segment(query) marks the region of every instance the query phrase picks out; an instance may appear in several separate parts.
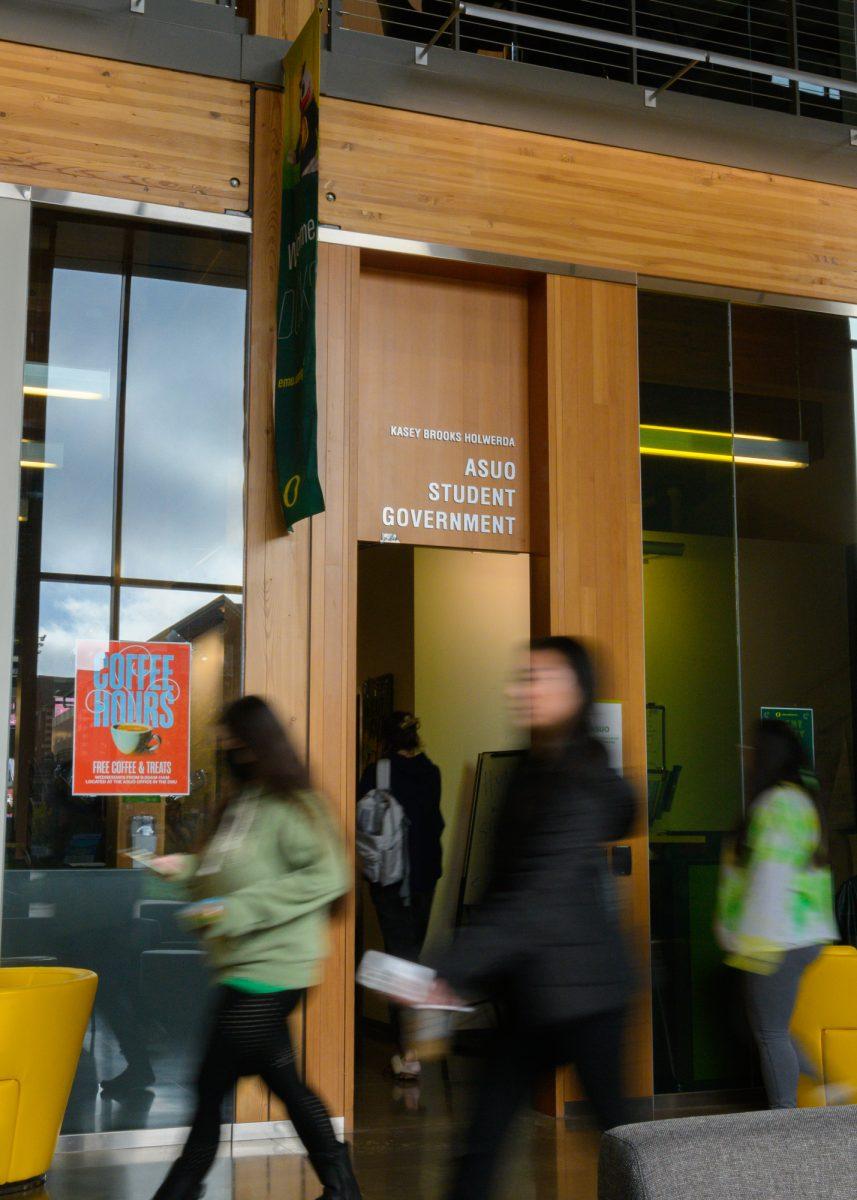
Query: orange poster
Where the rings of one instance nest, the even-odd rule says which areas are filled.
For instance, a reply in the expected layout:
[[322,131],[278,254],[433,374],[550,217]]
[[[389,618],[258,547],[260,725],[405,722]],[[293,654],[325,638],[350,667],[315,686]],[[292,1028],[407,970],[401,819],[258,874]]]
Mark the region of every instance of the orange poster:
[[179,642],[110,642],[86,640],[76,643],[73,795],[186,795],[189,791],[190,682],[190,644]]

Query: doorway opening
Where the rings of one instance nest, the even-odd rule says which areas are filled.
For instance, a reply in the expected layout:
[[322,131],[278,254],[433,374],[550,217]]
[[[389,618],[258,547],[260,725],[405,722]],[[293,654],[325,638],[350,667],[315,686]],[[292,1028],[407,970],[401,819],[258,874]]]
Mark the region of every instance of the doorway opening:
[[[519,754],[520,736],[508,723],[502,690],[516,652],[530,634],[530,562],[529,555],[364,543],[358,553],[357,677],[358,685],[358,798],[375,784],[375,764],[385,756],[385,733],[393,713],[409,713],[418,719],[419,748],[394,757],[399,802],[415,805],[412,850],[412,913],[404,910],[396,887],[379,890],[359,878],[355,949],[358,962],[367,949],[401,951],[425,930],[424,956],[442,944],[465,914],[487,864],[481,852],[490,841],[491,817],[504,782]],[[358,988],[355,1010],[356,1123],[376,1122],[389,1113],[443,1111],[471,1074],[467,1053],[451,1055],[448,1066],[430,1063],[406,1080],[396,1077],[393,1060],[399,1051],[396,1015],[379,995]],[[495,1021],[494,1013],[480,1009],[467,1019],[458,1039],[463,1050],[476,1045]],[[429,811],[438,804],[442,821],[440,876],[435,881],[437,832]]]

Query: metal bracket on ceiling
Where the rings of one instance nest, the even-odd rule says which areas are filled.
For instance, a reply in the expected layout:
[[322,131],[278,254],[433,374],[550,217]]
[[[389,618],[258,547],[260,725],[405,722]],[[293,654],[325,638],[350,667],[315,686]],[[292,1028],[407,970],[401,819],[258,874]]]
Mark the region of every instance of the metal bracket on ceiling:
[[684,64],[674,73],[672,77],[659,86],[657,89],[647,88],[644,91],[644,99],[646,107],[656,108],[659,96],[667,91],[671,86],[682,78],[692,69],[704,60],[700,58],[688,62]]
[[461,16],[461,9],[460,4],[456,4],[452,9],[449,15],[426,45],[416,45],[415,50],[415,64],[419,66],[427,66],[429,52],[437,43],[443,35]]

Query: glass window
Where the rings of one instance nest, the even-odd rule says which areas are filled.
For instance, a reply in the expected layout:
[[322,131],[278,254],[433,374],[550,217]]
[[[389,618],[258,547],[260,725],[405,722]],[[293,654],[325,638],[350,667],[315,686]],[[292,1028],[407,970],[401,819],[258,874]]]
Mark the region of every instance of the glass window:
[[20,668],[16,698],[20,711],[30,718],[20,725],[16,756],[17,785],[7,828],[7,860],[39,866],[57,866],[80,849],[82,843],[73,840],[84,835],[93,860],[103,861],[103,834],[100,803],[74,820],[62,805],[70,787],[74,709],[74,645],[78,638],[106,638],[110,619],[110,590],[107,586],[82,583],[42,582],[37,603],[19,624],[18,660]]
[[857,592],[857,463],[855,457],[854,327],[843,317],[645,294],[640,296],[641,430],[644,530],[646,651],[656,1083],[658,1090],[671,1091],[753,1083],[754,1060],[743,1048],[728,1014],[736,1011],[727,972],[711,932],[721,848],[752,796],[740,747],[750,742],[758,718],[779,713],[797,725],[818,779],[836,885],[857,874],[854,747],[857,662],[854,615]]
[[244,257],[234,253],[198,263],[186,253],[168,270],[160,269],[172,247],[162,237],[138,243],[131,289],[126,405],[122,549],[122,572],[128,578],[165,579],[238,585],[242,579],[243,463],[243,337],[245,314]]
[[[32,243],[11,730],[13,747],[8,779],[2,942],[2,963],[67,963],[97,970],[99,982],[93,1031],[86,1042],[64,1124],[64,1132],[183,1126],[189,1118],[192,1077],[210,995],[205,957],[175,917],[179,900],[122,853],[143,829],[166,852],[195,849],[220,801],[221,775],[214,728],[222,706],[240,692],[242,615],[245,244],[241,239],[34,210]],[[192,645],[189,796],[75,796],[72,789],[75,643],[92,639],[187,641]]]
[[221,799],[221,783],[213,731],[225,704],[240,692],[242,615],[239,597],[183,590],[122,588],[120,605],[120,637],[124,640],[186,641],[192,645],[191,670],[191,791],[189,796],[170,798],[165,805],[165,850],[170,853],[190,851],[197,845],[212,812],[216,811]]
[[123,230],[80,221],[61,225],[51,221],[34,228],[31,311],[40,315],[29,325],[24,385],[25,423],[22,446],[23,478],[22,515],[27,518],[26,538],[40,539],[42,571],[106,576],[112,572],[113,496],[115,465],[116,389],[120,347]]
[[813,726],[806,743],[819,778],[827,817],[832,865],[837,886],[857,872],[855,845],[854,716],[857,652],[853,615],[857,587],[857,509],[854,425],[854,383],[850,323],[843,317],[733,306],[733,325],[736,432],[746,431],[776,439],[762,444],[767,453],[777,452],[782,466],[746,468],[737,472],[738,564],[745,740],[764,708],[803,710]]
[[170,640],[194,618],[195,614],[211,606],[221,605],[224,597],[208,592],[189,591],[185,589],[145,588],[123,587],[120,592],[119,637],[123,640]]
[[79,639],[108,637],[110,615],[110,591],[108,587],[83,583],[43,582],[40,588],[38,635],[38,675],[74,678],[74,657],[75,643]]

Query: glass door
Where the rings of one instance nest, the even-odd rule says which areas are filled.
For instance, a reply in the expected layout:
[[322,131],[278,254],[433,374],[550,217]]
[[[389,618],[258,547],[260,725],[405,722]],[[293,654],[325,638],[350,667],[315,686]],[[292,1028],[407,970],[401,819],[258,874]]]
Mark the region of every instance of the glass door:
[[734,1072],[728,1034],[716,1018],[724,1003],[720,958],[710,929],[721,842],[737,822],[742,796],[740,761],[741,714],[735,567],[735,481],[732,454],[733,409],[730,364],[730,311],[726,303],[644,293],[640,299],[641,441],[646,658],[655,1082],[657,1092],[689,1090],[721,1081]]
[[855,612],[855,477],[853,327],[842,317],[645,293],[640,296],[641,429],[654,1019],[656,1091],[671,1093],[753,1087],[757,1082],[755,1059],[745,1028],[734,973],[725,969],[711,929],[722,845],[739,820],[746,799],[743,749],[759,716],[780,713],[803,729],[827,810],[837,884],[857,873],[854,776]]
[[736,511],[742,676],[745,741],[759,715],[781,713],[799,728],[819,782],[827,820],[836,887],[857,872],[854,739],[857,650],[855,547],[857,540],[857,467],[855,463],[854,322],[844,317],[776,309],[732,306],[735,428],[756,438],[774,439],[754,442],[776,467],[737,467]]

